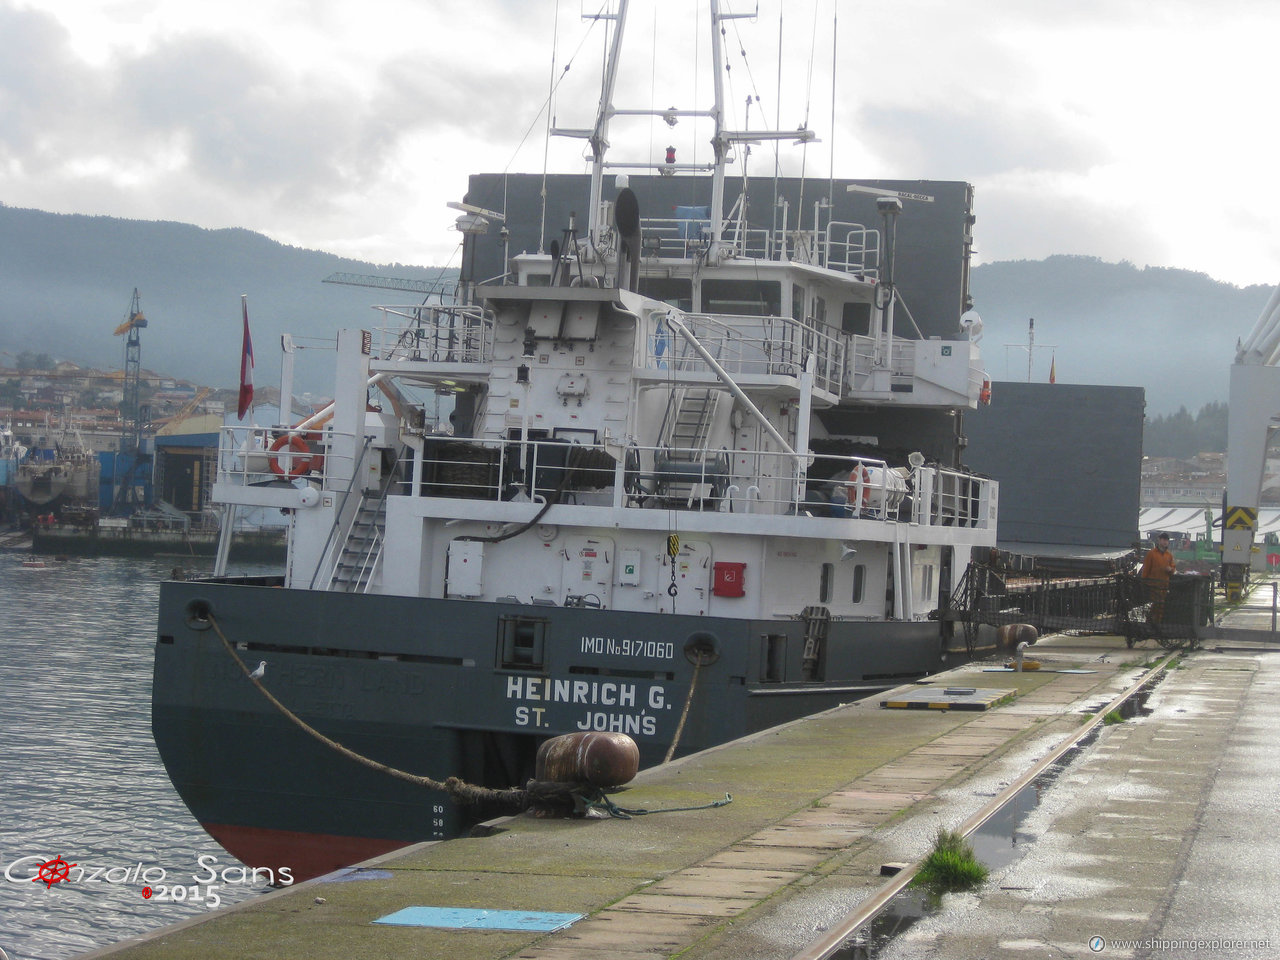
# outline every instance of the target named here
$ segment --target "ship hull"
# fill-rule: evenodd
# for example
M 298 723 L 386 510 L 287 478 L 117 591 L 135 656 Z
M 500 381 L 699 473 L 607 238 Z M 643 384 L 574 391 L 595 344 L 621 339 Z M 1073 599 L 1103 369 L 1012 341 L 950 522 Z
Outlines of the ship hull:
M 676 755 L 691 753 L 937 671 L 947 663 L 939 624 L 928 622 L 834 621 L 814 663 L 804 664 L 805 621 L 762 621 L 284 589 L 264 581 L 169 582 L 162 586 L 153 691 L 153 735 L 172 781 L 193 814 L 230 853 L 252 866 L 291 870 L 296 880 L 314 876 L 409 843 L 452 837 L 501 810 L 456 806 L 447 796 L 352 761 L 300 729 L 253 687 L 221 638 L 251 667 L 267 661 L 263 683 L 281 702 L 322 735 L 376 762 L 440 780 L 453 776 L 489 787 L 519 786 L 532 777 L 536 746 L 552 735 L 598 729 L 628 733 L 640 748 L 642 767 L 662 762 L 687 702 L 688 716 Z

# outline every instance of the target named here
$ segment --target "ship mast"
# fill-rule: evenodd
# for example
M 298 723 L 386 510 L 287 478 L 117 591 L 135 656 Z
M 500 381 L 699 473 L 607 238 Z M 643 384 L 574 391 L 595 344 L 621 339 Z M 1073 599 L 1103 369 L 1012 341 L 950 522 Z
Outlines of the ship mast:
M 714 157 L 712 165 L 665 163 L 659 165 L 664 172 L 712 172 L 712 193 L 710 205 L 711 249 L 708 260 L 716 262 L 722 241 L 725 171 L 734 144 L 773 140 L 792 140 L 799 143 L 813 141 L 814 133 L 804 126 L 795 130 L 727 130 L 724 126 L 724 55 L 720 29 L 724 21 L 754 17 L 754 13 L 721 13 L 719 0 L 710 0 L 714 103 L 710 110 L 684 109 L 617 109 L 613 102 L 629 0 L 619 0 L 618 12 L 611 14 L 604 13 L 588 15 L 595 19 L 617 21 L 603 75 L 601 94 L 594 125 L 591 129 L 553 128 L 551 134 L 588 140 L 592 155 L 591 183 L 587 234 L 593 246 L 600 247 L 604 225 L 601 221 L 604 174 L 606 167 L 652 170 L 656 163 L 607 163 L 605 157 L 609 147 L 608 131 L 612 119 L 619 116 L 657 116 L 673 127 L 681 116 L 708 117 L 714 122 L 712 142 Z

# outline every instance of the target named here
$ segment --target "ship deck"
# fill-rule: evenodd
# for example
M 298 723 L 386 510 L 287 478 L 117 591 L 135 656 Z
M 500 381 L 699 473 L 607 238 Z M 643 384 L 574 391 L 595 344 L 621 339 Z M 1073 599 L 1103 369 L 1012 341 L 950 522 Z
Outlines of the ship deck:
M 983 709 L 883 709 L 880 703 L 921 686 L 909 685 L 648 770 L 614 800 L 628 808 L 691 807 L 733 795 L 725 807 L 619 819 L 551 820 L 520 816 L 494 822 L 489 836 L 421 844 L 350 869 L 161 930 L 147 939 L 87 955 L 124 960 L 212 957 L 352 957 L 445 956 L 461 960 L 550 960 L 775 957 L 798 955 L 850 910 L 882 889 L 881 864 L 923 856 L 938 827 L 954 828 L 1063 741 L 1168 653 L 1149 643 L 1129 651 L 1120 637 L 1045 637 L 1033 651 L 1042 668 L 1032 672 L 992 672 L 998 662 L 977 663 L 934 677 L 930 686 L 994 688 L 1013 692 Z M 1177 704 L 1205 696 L 1206 684 L 1222 686 L 1217 712 L 1239 710 L 1249 688 L 1244 667 L 1268 662 L 1256 656 L 1224 669 L 1213 652 L 1197 652 L 1162 683 L 1170 708 L 1139 725 L 1097 756 L 1132 772 L 1142 760 L 1126 754 L 1168 748 L 1170 725 L 1187 722 Z M 384 925 L 374 921 L 413 906 L 579 914 L 583 917 L 559 932 Z M 1180 765 L 1177 788 L 1195 790 L 1212 781 L 1215 765 L 1197 765 L 1198 754 L 1221 757 L 1234 726 L 1210 722 L 1194 742 L 1174 739 Z M 1157 911 L 1177 882 L 1176 867 L 1155 861 L 1176 846 L 1140 843 L 1150 891 L 1125 896 L 1126 912 Z M 1114 903 L 1099 895 L 1079 908 L 1098 918 L 1090 932 L 1119 937 Z M 1114 834 L 1149 834 L 1151 825 L 1129 807 L 1105 821 Z M 1161 807 L 1161 833 L 1177 834 L 1199 806 L 1177 803 Z M 1118 877 L 1135 866 L 1123 858 L 1106 858 L 1091 870 Z M 1009 917 L 991 925 L 991 947 L 1011 930 Z M 981 909 L 1019 895 L 985 891 Z M 1062 924 L 1075 923 L 1070 903 L 1055 907 Z M 981 937 L 957 945 L 983 956 Z M 1138 930 L 1141 920 L 1126 920 L 1123 930 Z M 1067 790 L 1086 791 L 1075 779 Z

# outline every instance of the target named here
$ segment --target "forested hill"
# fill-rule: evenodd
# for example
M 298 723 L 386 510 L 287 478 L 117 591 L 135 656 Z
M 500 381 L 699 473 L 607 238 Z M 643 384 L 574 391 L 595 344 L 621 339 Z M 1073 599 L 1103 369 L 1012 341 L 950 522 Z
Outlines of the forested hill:
M 241 294 L 247 295 L 260 383 L 278 376 L 279 333 L 332 339 L 340 326 L 374 327 L 379 322 L 371 304 L 421 302 L 417 294 L 321 283 L 334 272 L 436 280 L 441 270 L 397 264 L 377 265 L 284 245 L 245 229 L 209 230 L 186 224 L 58 214 L 0 206 L 0 352 L 0 366 L 10 366 L 18 353 L 28 351 L 103 369 L 120 369 L 123 364 L 123 338 L 112 334 L 126 315 L 136 286 L 149 326 L 141 333 L 142 365 L 149 370 L 218 387 L 233 386 L 238 380 L 241 327 Z M 332 358 L 304 352 L 298 355 L 297 389 L 331 393 Z
M 981 345 L 988 370 L 995 379 L 1027 380 L 1028 320 L 1036 319 L 1032 379 L 1045 382 L 1054 359 L 1058 382 L 1143 386 L 1146 390 L 1148 416 L 1173 413 L 1183 406 L 1194 412 L 1209 403 L 1227 401 L 1229 373 L 1237 341 L 1250 332 L 1272 291 L 1270 286 L 1238 287 L 1192 271 L 1118 264 L 1085 257 L 1054 256 L 1040 261 L 1003 261 L 975 267 L 970 288 L 986 329 Z
M 123 366 L 123 339 L 113 336 L 137 286 L 149 325 L 142 335 L 142 364 L 150 370 L 215 386 L 234 386 L 239 369 L 240 295 L 247 293 L 261 382 L 276 376 L 279 333 L 331 338 L 340 326 L 377 325 L 370 304 L 417 302 L 413 294 L 320 283 L 334 271 L 433 280 L 441 273 L 436 267 L 372 264 L 284 245 L 244 229 L 209 230 L 185 224 L 57 214 L 0 206 L 0 352 L 0 367 L 24 350 L 110 370 Z M 1042 261 L 1005 261 L 974 267 L 971 285 L 976 307 L 986 323 L 981 348 L 993 380 L 1026 378 L 1028 319 L 1036 318 L 1032 379 L 1046 380 L 1054 357 L 1058 382 L 1143 386 L 1151 417 L 1227 399 L 1228 372 L 1237 339 L 1249 332 L 1270 293 L 1266 286 L 1239 288 L 1191 271 L 1137 267 L 1081 257 L 1054 256 Z M 297 390 L 329 391 L 328 359 L 303 353 L 298 358 Z

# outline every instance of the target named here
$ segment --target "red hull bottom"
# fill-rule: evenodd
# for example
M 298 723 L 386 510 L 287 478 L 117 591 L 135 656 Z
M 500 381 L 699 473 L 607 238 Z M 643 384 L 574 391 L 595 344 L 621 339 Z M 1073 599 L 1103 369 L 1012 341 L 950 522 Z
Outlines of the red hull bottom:
M 406 846 L 402 841 L 277 830 L 205 822 L 201 825 L 225 850 L 249 867 L 270 868 L 278 879 L 283 879 L 280 868 L 287 868 L 295 883 L 323 875 Z

